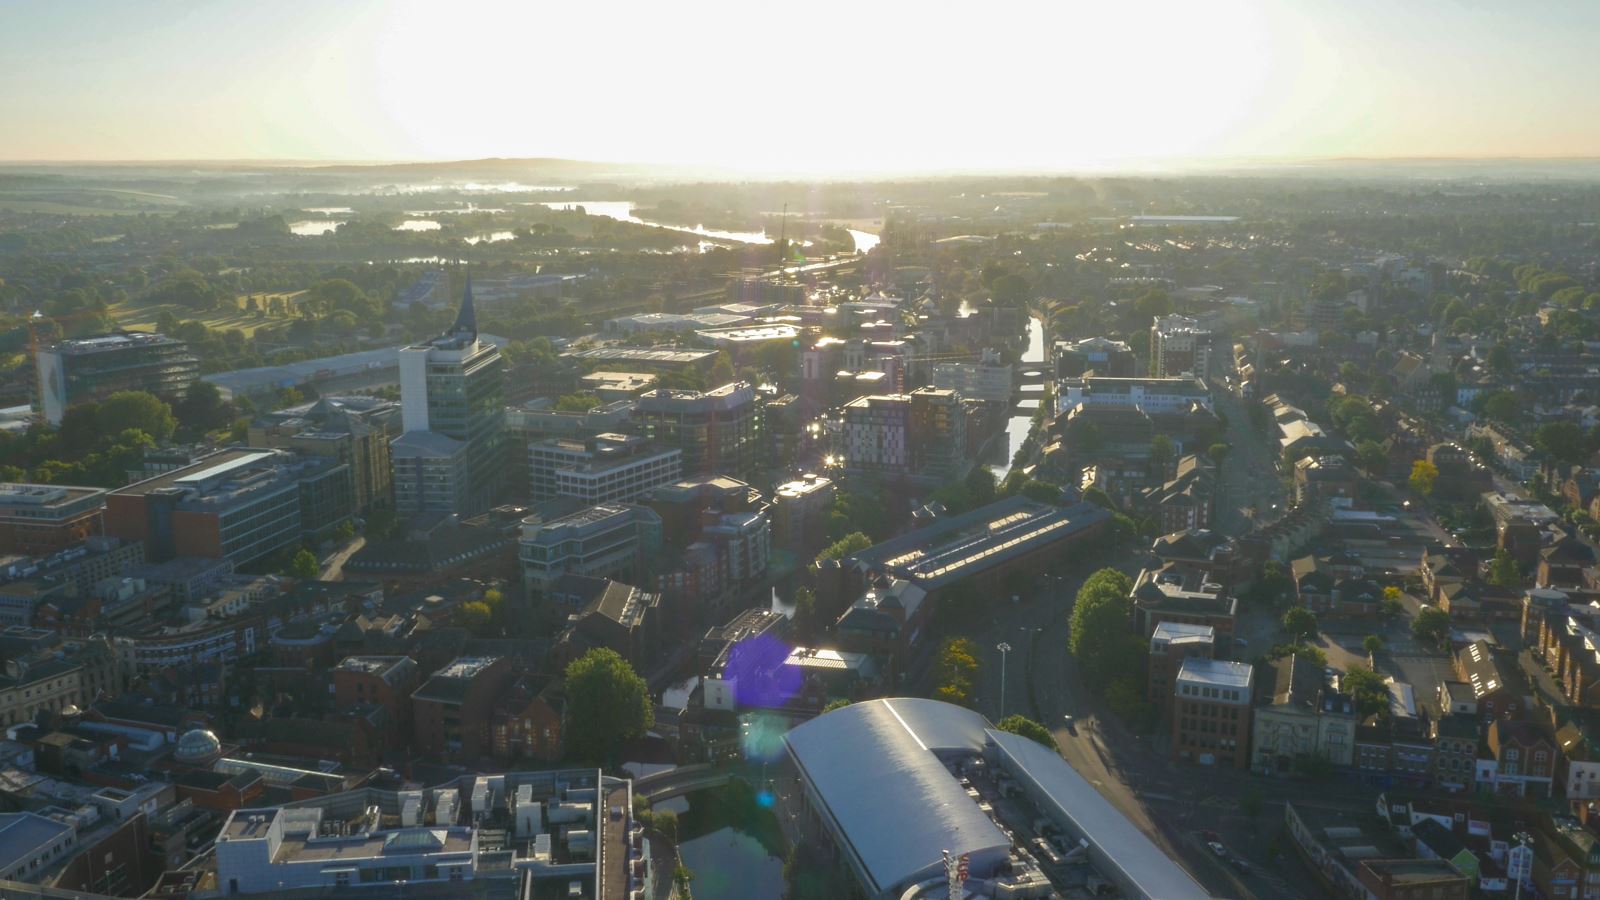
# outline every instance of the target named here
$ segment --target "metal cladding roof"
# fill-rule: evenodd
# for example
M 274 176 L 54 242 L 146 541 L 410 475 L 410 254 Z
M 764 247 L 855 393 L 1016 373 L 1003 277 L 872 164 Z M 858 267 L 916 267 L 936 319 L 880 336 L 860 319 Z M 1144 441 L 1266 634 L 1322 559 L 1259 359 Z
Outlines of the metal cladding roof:
M 1054 750 L 1017 735 L 990 729 L 986 735 L 1010 761 L 1009 770 L 1022 782 L 1033 781 L 1029 793 L 1042 808 L 1053 804 L 1055 817 L 1071 824 L 1073 833 L 1089 841 L 1092 860 L 1098 869 L 1121 887 L 1126 895 L 1165 900 L 1184 900 L 1211 896 L 1193 877 L 1152 842 Z
M 1009 840 L 966 793 L 936 754 L 976 754 L 982 751 L 987 723 L 979 713 L 939 701 L 898 698 L 862 702 L 825 714 L 792 730 L 784 737 L 791 755 L 869 877 L 874 896 L 928 877 L 940 864 L 940 850 L 949 849 L 953 854 L 972 853 L 975 863 L 980 854 L 1003 859 L 1009 852 Z

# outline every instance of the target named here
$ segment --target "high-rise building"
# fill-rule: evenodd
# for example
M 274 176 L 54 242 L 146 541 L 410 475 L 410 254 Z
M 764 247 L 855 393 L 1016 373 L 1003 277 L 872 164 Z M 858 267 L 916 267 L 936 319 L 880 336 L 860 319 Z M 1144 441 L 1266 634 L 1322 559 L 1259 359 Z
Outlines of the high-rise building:
M 955 391 L 924 387 L 911 392 L 908 426 L 908 443 L 912 470 L 915 474 L 951 479 L 962 472 L 966 457 L 967 437 L 967 418 L 961 394 Z
M 1203 378 L 1212 375 L 1213 332 L 1200 325 L 1195 318 L 1175 315 L 1155 317 L 1151 330 L 1151 375 L 1159 378 L 1190 374 Z
M 843 464 L 847 469 L 866 472 L 906 472 L 911 464 L 907 436 L 911 402 L 907 395 L 873 395 L 858 398 L 845 405 L 843 420 Z
M 676 447 L 682 451 L 683 475 L 725 474 L 744 479 L 753 478 L 764 462 L 765 449 L 762 439 L 762 414 L 754 387 L 740 380 L 706 392 L 660 389 L 641 394 L 631 418 L 629 429 L 662 446 Z
M 396 509 L 408 513 L 436 511 L 468 515 L 482 512 L 498 504 L 504 479 L 504 364 L 497 346 L 479 341 L 470 276 L 453 326 L 438 337 L 399 351 L 403 433 L 391 443 Z
M 75 404 L 104 398 L 119 391 L 146 391 L 169 400 L 179 397 L 199 375 L 199 363 L 185 343 L 156 333 L 120 332 L 79 339 L 65 340 L 38 350 L 35 360 L 40 412 L 49 424 L 59 425 L 67 409 Z

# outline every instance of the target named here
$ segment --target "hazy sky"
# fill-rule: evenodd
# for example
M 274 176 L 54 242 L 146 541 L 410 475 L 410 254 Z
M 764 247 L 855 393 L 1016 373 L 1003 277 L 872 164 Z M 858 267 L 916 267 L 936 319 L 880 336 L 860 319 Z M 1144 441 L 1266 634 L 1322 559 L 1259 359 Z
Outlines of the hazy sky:
M 1185 158 L 1291 158 L 1345 156 L 1600 156 L 1600 2 L 1540 0 L 1128 0 L 1015 2 L 774 2 L 612 3 L 583 0 L 380 2 L 373 0 L 0 0 L 0 159 L 451 159 L 518 155 L 711 164 L 757 170 L 987 169 L 1116 166 Z

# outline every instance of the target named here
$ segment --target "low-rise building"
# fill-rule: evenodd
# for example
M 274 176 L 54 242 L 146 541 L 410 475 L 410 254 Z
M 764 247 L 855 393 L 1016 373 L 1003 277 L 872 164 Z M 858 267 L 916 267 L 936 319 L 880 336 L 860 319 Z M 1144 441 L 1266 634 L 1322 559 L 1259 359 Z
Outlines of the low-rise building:
M 1495 719 L 1489 725 L 1478 755 L 1475 780 L 1478 790 L 1507 796 L 1542 798 L 1551 797 L 1560 756 L 1555 739 L 1544 726 L 1533 722 Z
M 1254 682 L 1252 665 L 1244 663 L 1194 657 L 1184 658 L 1175 680 L 1172 719 L 1173 758 L 1211 765 L 1245 768 L 1249 763 Z
M 1252 769 L 1262 773 L 1284 774 L 1321 759 L 1335 766 L 1349 766 L 1355 763 L 1357 718 L 1352 697 L 1331 688 L 1321 667 L 1295 653 L 1271 663 L 1261 679 L 1252 727 Z
M 1210 658 L 1214 655 L 1215 629 L 1209 626 L 1170 622 L 1163 622 L 1157 626 L 1150 637 L 1147 664 L 1147 700 L 1163 711 L 1168 709 L 1174 694 L 1174 680 L 1183 660 L 1191 656 Z
M 324 457 L 299 457 L 286 451 L 240 448 L 221 451 L 199 462 L 111 492 L 107 498 L 105 525 L 107 535 L 144 542 L 147 558 L 160 563 L 178 556 L 225 558 L 239 564 L 252 562 L 306 540 L 321 541 L 352 518 L 354 497 L 349 465 Z
M 419 754 L 463 762 L 475 762 L 489 754 L 492 746 L 492 714 L 497 698 L 513 676 L 510 660 L 496 657 L 463 657 L 455 660 L 429 677 L 411 696 L 414 727 L 414 746 Z
M 17 554 L 29 556 L 46 556 L 64 550 L 100 533 L 106 492 L 100 488 L 51 485 L 0 483 L 0 555 Z
M 677 481 L 682 475 L 682 451 L 676 448 L 657 448 L 641 437 L 604 432 L 586 440 L 554 439 L 530 443 L 527 449 L 529 464 L 529 495 L 536 502 L 548 501 L 558 496 L 571 496 L 590 504 L 637 501 L 656 488 Z
M 595 577 L 614 577 L 636 580 L 645 575 L 647 566 L 659 550 L 662 538 L 661 518 L 648 507 L 619 504 L 602 504 L 548 519 L 537 513 L 523 520 L 519 551 L 525 585 L 529 591 L 545 591 L 563 575 L 569 573 Z

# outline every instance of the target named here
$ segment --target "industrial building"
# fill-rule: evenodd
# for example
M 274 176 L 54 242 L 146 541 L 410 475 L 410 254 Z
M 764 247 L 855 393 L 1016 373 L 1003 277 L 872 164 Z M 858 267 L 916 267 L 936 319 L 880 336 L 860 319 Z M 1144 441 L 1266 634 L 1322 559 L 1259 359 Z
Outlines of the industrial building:
M 784 738 L 789 761 L 797 771 L 809 815 L 832 840 L 857 881 L 862 894 L 873 900 L 942 895 L 946 883 L 941 851 L 967 859 L 968 886 L 993 896 L 1039 896 L 1050 889 L 1045 874 L 1063 866 L 1087 863 L 1128 897 L 1180 900 L 1210 896 L 1200 884 L 1137 829 L 1055 751 L 993 727 L 975 711 L 933 700 L 897 698 L 860 702 L 822 715 L 791 730 Z M 1019 833 L 1035 834 L 1042 823 L 1062 833 L 1064 854 L 1034 855 L 1015 848 Z M 1028 803 L 1035 809 L 1030 822 L 1004 821 L 1001 810 Z M 992 802 L 1005 793 L 1014 797 L 1003 806 Z

